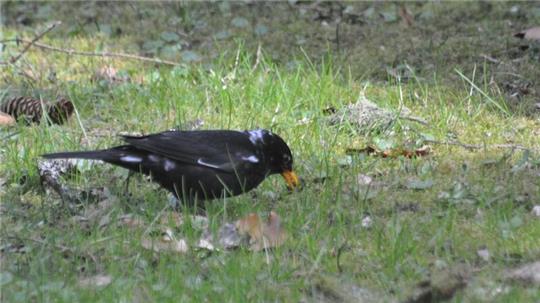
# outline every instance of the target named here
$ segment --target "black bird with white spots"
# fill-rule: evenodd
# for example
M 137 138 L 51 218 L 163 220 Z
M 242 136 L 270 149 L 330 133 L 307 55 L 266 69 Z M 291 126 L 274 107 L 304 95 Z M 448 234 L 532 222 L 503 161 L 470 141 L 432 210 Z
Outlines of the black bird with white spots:
M 151 176 L 153 180 L 172 193 L 179 199 L 191 204 L 196 200 L 206 200 L 228 196 L 234 196 L 247 192 L 256 187 L 268 176 L 274 174 L 281 174 L 291 189 L 299 186 L 299 179 L 293 171 L 293 158 L 290 149 L 282 138 L 268 130 L 258 129 L 246 131 L 224 130 L 169 131 L 143 136 L 123 136 L 124 141 L 128 144 L 103 150 L 51 153 L 42 156 L 46 158 L 76 158 L 100 160 Z

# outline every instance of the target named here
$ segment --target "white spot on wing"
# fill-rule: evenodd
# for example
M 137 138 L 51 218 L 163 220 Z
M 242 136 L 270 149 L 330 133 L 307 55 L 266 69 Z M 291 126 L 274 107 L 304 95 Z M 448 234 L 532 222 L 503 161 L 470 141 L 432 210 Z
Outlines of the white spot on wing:
M 197 161 L 198 164 L 205 166 L 214 168 L 219 169 L 220 167 L 216 165 L 204 162 L 201 157 Z
M 125 162 L 132 163 L 138 163 L 142 161 L 142 158 L 136 156 L 132 156 L 128 155 L 120 158 L 120 160 Z
M 152 154 L 149 154 L 148 157 L 149 160 L 154 162 L 158 162 L 160 159 L 161 158 L 157 156 Z
M 259 160 L 255 155 L 251 155 L 249 156 L 242 156 L 241 159 L 246 161 L 254 163 L 258 163 L 259 161 Z
M 165 171 L 170 171 L 174 169 L 175 169 L 176 165 L 174 162 L 168 159 L 165 159 L 164 163 L 164 167 Z
M 263 130 L 257 129 L 259 130 L 254 130 L 248 131 L 249 135 L 249 139 L 253 144 L 257 144 L 259 142 L 263 142 L 263 137 L 264 133 Z

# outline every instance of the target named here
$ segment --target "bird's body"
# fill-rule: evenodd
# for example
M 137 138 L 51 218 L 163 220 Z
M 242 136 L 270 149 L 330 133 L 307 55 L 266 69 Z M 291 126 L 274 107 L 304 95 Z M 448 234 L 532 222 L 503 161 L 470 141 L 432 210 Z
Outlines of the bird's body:
M 123 136 L 127 144 L 109 149 L 93 151 L 67 152 L 42 155 L 46 158 L 79 158 L 100 160 L 151 176 L 154 180 L 181 200 L 189 202 L 237 195 L 248 191 L 259 185 L 270 174 L 281 173 L 285 178 L 290 188 L 298 185 L 298 179 L 292 171 L 292 157 L 289 147 L 280 137 L 266 130 L 259 129 L 248 131 L 218 130 L 184 131 L 169 131 L 143 136 Z

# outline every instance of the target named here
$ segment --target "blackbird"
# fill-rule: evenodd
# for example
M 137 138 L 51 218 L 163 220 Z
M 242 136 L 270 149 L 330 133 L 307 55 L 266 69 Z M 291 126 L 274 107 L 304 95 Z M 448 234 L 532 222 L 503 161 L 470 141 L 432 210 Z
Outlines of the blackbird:
M 151 176 L 153 180 L 174 194 L 178 199 L 188 203 L 198 200 L 206 200 L 228 196 L 235 196 L 249 191 L 259 185 L 267 176 L 279 173 L 284 177 L 288 187 L 292 189 L 299 186 L 298 178 L 292 169 L 293 159 L 290 149 L 282 138 L 268 130 L 258 129 L 245 131 L 225 130 L 168 131 L 142 136 L 122 136 L 127 144 L 108 149 L 89 151 L 64 152 L 41 155 L 45 158 L 76 158 L 100 160 Z

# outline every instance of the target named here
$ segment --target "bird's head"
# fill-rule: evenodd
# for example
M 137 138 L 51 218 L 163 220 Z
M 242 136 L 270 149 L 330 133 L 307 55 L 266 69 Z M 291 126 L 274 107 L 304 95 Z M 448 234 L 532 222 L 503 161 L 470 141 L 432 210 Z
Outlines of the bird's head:
M 290 149 L 283 139 L 270 131 L 261 129 L 248 131 L 250 141 L 257 146 L 261 146 L 263 151 L 270 174 L 281 174 L 285 180 L 289 189 L 294 189 L 300 186 L 300 182 L 297 176 L 293 170 L 293 157 Z

